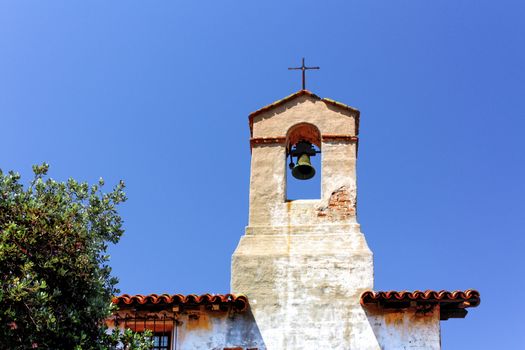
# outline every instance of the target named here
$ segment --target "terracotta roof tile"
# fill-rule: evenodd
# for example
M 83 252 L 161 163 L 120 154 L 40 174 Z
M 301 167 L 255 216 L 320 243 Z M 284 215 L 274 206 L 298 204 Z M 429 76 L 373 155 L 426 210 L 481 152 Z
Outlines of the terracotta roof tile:
M 113 304 L 123 307 L 130 306 L 152 306 L 156 305 L 163 306 L 171 306 L 180 305 L 184 306 L 197 305 L 226 304 L 233 306 L 238 311 L 244 311 L 248 306 L 248 301 L 247 297 L 243 295 L 225 294 L 207 294 L 199 295 L 191 294 L 187 295 L 175 294 L 163 294 L 159 295 L 155 294 L 143 295 L 133 295 L 123 294 L 112 299 Z
M 455 291 L 432 291 L 434 290 L 420 291 L 365 291 L 361 296 L 360 302 L 364 306 L 375 306 L 385 308 L 405 308 L 414 305 L 418 306 L 429 305 L 440 305 L 441 313 L 441 319 L 445 320 L 449 318 L 462 318 L 466 316 L 467 312 L 465 309 L 469 307 L 477 307 L 480 303 L 480 294 L 477 290 Z

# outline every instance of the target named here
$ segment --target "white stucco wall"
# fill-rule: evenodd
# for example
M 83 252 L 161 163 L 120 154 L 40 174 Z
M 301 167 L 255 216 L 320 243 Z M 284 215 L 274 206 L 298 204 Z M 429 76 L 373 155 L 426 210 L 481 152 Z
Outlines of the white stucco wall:
M 349 139 L 335 141 L 323 141 L 321 145 L 322 168 L 319 173 L 321 177 L 321 199 L 286 201 L 286 144 L 255 145 L 252 150 L 249 224 L 232 258 L 232 292 L 245 294 L 249 298 L 255 320 L 268 349 L 378 349 L 374 333 L 359 302 L 360 293 L 373 287 L 373 267 L 372 254 L 367 245 L 356 219 L 356 142 Z M 273 110 L 254 117 L 253 137 L 285 137 L 290 128 L 301 123 L 313 124 L 323 135 L 355 136 L 357 113 L 332 107 L 310 96 L 300 96 Z
M 146 329 L 158 332 L 168 332 L 171 336 L 171 350 L 222 350 L 226 348 L 233 348 L 267 350 L 250 309 L 240 312 L 235 312 L 231 309 L 224 311 L 211 311 L 204 306 L 200 306 L 174 314 L 170 307 L 159 313 L 143 311 L 136 312 L 132 309 L 129 313 L 125 308 L 117 313 L 120 320 L 118 326 L 121 330 L 128 328 L 140 332 Z M 110 330 L 115 327 L 114 323 L 115 317 L 107 321 Z M 162 318 L 167 314 L 168 322 L 163 323 Z M 172 320 L 174 316 L 177 320 L 176 325 Z M 128 322 L 123 321 L 128 314 Z M 152 322 L 156 315 L 157 322 Z M 133 317 L 137 318 L 136 322 Z
M 440 320 L 439 305 L 431 311 L 427 312 L 419 312 L 414 308 L 395 310 L 381 309 L 373 311 L 367 309 L 367 316 L 376 338 L 382 350 L 400 350 L 404 349 L 417 350 L 437 350 L 441 349 L 440 329 Z
M 258 327 L 249 310 L 242 313 L 232 315 L 227 313 L 201 313 L 198 319 L 191 319 L 187 317 L 181 318 L 182 323 L 177 330 L 177 350 L 222 350 L 225 348 L 236 348 L 249 349 L 256 348 L 260 350 L 265 350 L 266 348 L 259 332 Z M 173 339 L 175 339 L 175 332 L 173 332 Z
M 222 350 L 226 348 L 251 350 L 282 349 L 313 350 L 321 349 L 392 350 L 440 350 L 440 328 L 439 311 L 437 307 L 430 311 L 420 312 L 413 308 L 399 310 L 365 309 L 358 305 L 351 305 L 337 301 L 324 300 L 323 295 L 330 286 L 321 286 L 314 297 L 307 290 L 295 295 L 295 299 L 289 301 L 285 304 L 276 303 L 274 307 L 283 311 L 272 308 L 268 309 L 267 319 L 261 318 L 256 322 L 250 309 L 240 313 L 228 311 L 211 311 L 201 307 L 192 311 L 179 313 L 177 317 L 179 321 L 175 329 L 170 321 L 165 329 L 171 334 L 171 349 L 184 350 Z M 138 332 L 144 330 L 144 324 L 140 319 L 136 324 Z M 163 331 L 162 322 L 156 321 L 156 331 Z M 153 330 L 155 325 L 151 320 L 146 323 L 146 328 Z M 306 312 L 310 313 L 310 318 L 299 320 L 298 315 L 304 316 Z M 261 333 L 260 326 L 265 327 L 266 323 L 273 325 Z M 126 325 L 133 329 L 136 323 L 132 320 Z M 304 305 L 304 312 L 300 311 L 297 305 Z M 139 313 L 138 318 L 144 317 L 144 313 Z M 124 325 L 121 321 L 119 328 L 123 329 Z M 284 290 L 290 286 L 281 286 Z M 146 313 L 151 317 L 155 313 Z

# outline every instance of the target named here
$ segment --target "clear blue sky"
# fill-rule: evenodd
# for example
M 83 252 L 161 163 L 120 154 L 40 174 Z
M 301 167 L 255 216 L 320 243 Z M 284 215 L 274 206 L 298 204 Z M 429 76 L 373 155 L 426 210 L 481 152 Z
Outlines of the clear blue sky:
M 358 170 L 359 220 L 375 257 L 376 289 L 479 289 L 483 303 L 464 319 L 443 322 L 443 349 L 516 349 L 525 347 L 525 308 L 520 294 L 525 290 L 524 272 L 525 224 L 524 104 L 525 96 L 525 2 L 521 1 L 187 1 L 0 1 L 0 168 L 17 170 L 28 180 L 32 163 L 50 162 L 52 177 L 63 180 L 69 177 L 94 182 L 102 175 L 110 186 L 124 178 L 130 200 L 121 207 L 127 231 L 120 244 L 111 249 L 113 267 L 124 293 L 221 293 L 229 290 L 230 258 L 247 222 L 249 168 L 248 113 L 300 89 L 299 73 L 285 69 L 299 63 L 302 56 L 322 70 L 309 74 L 308 88 L 319 95 L 354 106 L 362 111 Z

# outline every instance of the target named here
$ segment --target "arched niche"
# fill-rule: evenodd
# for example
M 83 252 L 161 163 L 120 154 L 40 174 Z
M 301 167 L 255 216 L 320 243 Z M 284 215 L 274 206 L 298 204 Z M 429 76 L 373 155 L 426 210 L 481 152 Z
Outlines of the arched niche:
M 311 143 L 321 149 L 321 134 L 319 130 L 315 125 L 308 123 L 303 122 L 293 125 L 288 131 L 286 137 L 286 145 L 288 152 L 294 144 L 300 141 L 307 141 Z
M 322 166 L 320 154 L 310 157 L 312 165 L 316 171 L 316 175 L 312 179 L 304 180 L 297 180 L 292 176 L 290 167 L 286 165 L 286 181 L 285 179 L 286 189 L 286 201 L 308 199 L 321 199 L 321 176 Z M 321 151 L 321 133 L 317 126 L 310 123 L 303 122 L 294 125 L 287 130 L 286 139 L 286 158 L 290 157 L 291 162 L 290 152 L 293 146 L 302 141 L 306 141 L 312 144 L 317 152 Z

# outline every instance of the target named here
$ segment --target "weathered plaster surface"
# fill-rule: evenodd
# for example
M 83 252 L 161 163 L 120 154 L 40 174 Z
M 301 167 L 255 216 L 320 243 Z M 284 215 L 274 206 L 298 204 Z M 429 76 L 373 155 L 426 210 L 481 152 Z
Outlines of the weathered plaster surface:
M 244 236 L 233 258 L 232 288 L 236 291 L 242 291 L 248 295 L 255 318 L 268 349 L 350 349 L 352 343 L 364 344 L 356 339 L 368 332 L 370 340 L 374 341 L 373 332 L 359 303 L 359 297 L 361 292 L 372 287 L 372 258 L 369 250 L 353 250 L 351 245 L 358 245 L 350 234 L 344 235 L 286 235 Z M 378 347 L 368 346 L 359 349 L 375 349 Z
M 352 141 L 322 142 L 321 196 L 319 200 L 286 201 L 286 145 L 255 145 L 252 150 L 249 225 L 232 258 L 232 292 L 247 294 L 257 324 L 268 349 L 379 349 L 368 320 L 359 303 L 360 294 L 365 290 L 373 288 L 373 268 L 372 255 L 356 220 L 356 143 Z M 311 123 L 323 134 L 355 135 L 356 125 L 355 115 L 329 107 L 324 103 L 304 96 L 254 118 L 254 137 L 285 137 L 289 129 L 300 123 Z
M 265 346 L 256 324 L 251 313 L 248 311 L 243 313 L 232 315 L 225 313 L 201 313 L 198 318 L 191 319 L 187 317 L 181 319 L 182 323 L 177 330 L 177 349 L 184 350 L 222 350 L 225 348 L 256 348 L 259 350 L 266 350 Z M 175 336 L 175 332 L 173 332 L 173 340 Z
M 126 327 L 140 332 L 146 329 L 158 332 L 169 332 L 171 336 L 171 349 L 184 350 L 222 350 L 226 348 L 256 349 L 261 350 L 267 350 L 257 325 L 250 310 L 239 313 L 228 311 L 209 311 L 202 306 L 190 311 L 185 311 L 177 315 L 178 322 L 176 328 L 171 320 L 167 324 L 162 322 L 163 311 L 157 315 L 158 322 L 153 323 L 156 314 L 151 312 L 145 313 L 132 313 L 133 316 L 138 317 L 138 321 L 131 320 L 126 325 L 121 321 L 118 327 L 122 330 Z M 120 312 L 120 319 L 124 319 L 126 312 Z M 149 320 L 145 323 L 143 319 L 146 314 Z M 109 323 L 111 330 L 115 324 Z M 169 312 L 170 318 L 173 313 Z
M 333 192 L 343 188 L 348 191 L 349 197 L 348 205 L 353 208 L 353 214 L 341 219 L 347 223 L 355 223 L 356 192 L 356 168 L 357 146 L 356 142 L 346 141 L 322 141 L 321 148 L 322 170 L 318 173 L 321 178 L 321 198 L 317 201 L 286 201 L 286 173 L 287 169 L 286 154 L 286 145 L 280 144 L 258 145 L 252 148 L 250 191 L 249 228 L 324 224 L 329 223 L 324 216 L 317 215 L 317 210 L 327 206 Z M 313 100 L 305 95 L 289 102 L 275 111 L 270 111 L 254 118 L 254 137 L 286 137 L 288 131 L 296 125 L 307 122 L 318 128 L 322 134 L 355 136 L 355 129 L 356 117 L 347 111 L 341 112 L 320 101 Z M 282 109 L 282 113 L 277 112 Z
M 265 145 L 254 147 L 252 151 L 250 190 L 249 228 L 253 229 L 260 228 L 289 227 L 298 226 L 325 225 L 333 223 L 342 224 L 356 223 L 356 208 L 357 196 L 355 166 L 356 144 L 351 142 L 322 142 L 322 168 L 320 172 L 321 180 L 321 198 L 317 200 L 286 200 L 286 145 Z M 342 193 L 346 199 L 346 203 L 341 203 L 341 209 L 347 208 L 346 215 L 330 220 L 325 215 L 319 215 L 334 202 L 334 196 L 338 193 Z
M 258 115 L 254 117 L 253 133 L 253 137 L 274 137 L 285 136 L 287 131 L 294 125 L 303 122 L 310 123 L 316 125 L 322 134 L 340 134 L 355 135 L 356 126 L 355 124 L 356 112 L 352 112 L 348 110 L 339 108 L 332 106 L 308 96 L 301 96 L 288 102 L 281 106 Z
M 255 349 L 260 350 L 275 349 L 366 349 L 397 350 L 401 349 L 420 350 L 440 350 L 439 307 L 424 312 L 411 308 L 400 310 L 368 309 L 364 310 L 358 305 L 352 305 L 341 300 L 328 300 L 327 295 L 332 293 L 333 283 L 328 282 L 324 285 L 320 286 L 314 290 L 299 291 L 285 302 L 279 301 L 261 308 L 265 301 L 251 302 L 259 306 L 260 316 L 255 320 L 251 310 L 238 313 L 227 311 L 214 311 L 201 307 L 177 314 L 178 323 L 175 328 L 171 320 L 164 324 L 161 320 L 165 310 L 157 315 L 157 323 L 152 321 L 156 314 L 152 312 L 133 314 L 139 318 L 137 322 L 131 320 L 125 325 L 122 320 L 119 325 L 121 329 L 128 327 L 140 332 L 147 329 L 171 333 L 171 349 L 192 350 Z M 259 327 L 267 323 L 273 324 L 262 334 Z M 289 294 L 290 284 L 280 286 L 282 292 Z M 300 319 L 304 314 L 303 309 L 311 313 L 307 319 Z M 149 317 L 146 324 L 142 320 L 145 314 Z M 125 317 L 126 312 L 120 312 L 121 320 Z M 113 322 L 108 322 L 111 330 L 114 326 Z M 274 308 L 284 309 L 282 313 Z M 265 343 L 266 338 L 270 339 Z
M 428 312 L 423 312 L 419 311 L 414 308 L 398 310 L 387 310 L 383 309 L 374 311 L 368 310 L 367 315 L 375 335 L 382 349 L 387 350 L 408 349 L 433 350 L 437 350 L 441 349 L 440 338 L 440 319 L 439 306 Z

